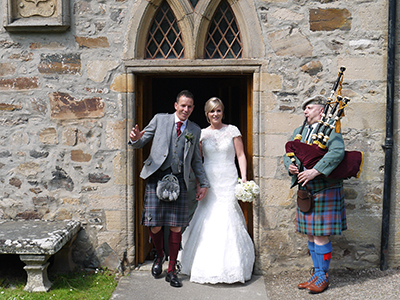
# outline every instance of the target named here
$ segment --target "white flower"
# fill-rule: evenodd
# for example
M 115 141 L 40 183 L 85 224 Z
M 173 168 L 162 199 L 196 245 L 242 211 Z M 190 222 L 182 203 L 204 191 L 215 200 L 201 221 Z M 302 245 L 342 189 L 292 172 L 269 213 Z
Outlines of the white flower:
M 239 177 L 238 182 L 238 183 L 235 187 L 235 194 L 236 198 L 242 201 L 247 202 L 251 202 L 259 195 L 260 191 L 259 187 L 253 180 L 243 183 L 241 179 Z

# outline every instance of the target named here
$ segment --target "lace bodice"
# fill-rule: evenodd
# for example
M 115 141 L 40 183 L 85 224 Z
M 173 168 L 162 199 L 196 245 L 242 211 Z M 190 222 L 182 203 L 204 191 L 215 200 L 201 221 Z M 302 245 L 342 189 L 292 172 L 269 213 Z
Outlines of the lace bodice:
M 239 129 L 233 125 L 229 125 L 217 130 L 207 129 L 202 129 L 201 136 L 202 148 L 204 159 L 204 164 L 215 163 L 219 164 L 230 163 L 234 161 L 235 157 L 235 150 L 233 142 L 233 138 L 236 137 L 241 136 Z

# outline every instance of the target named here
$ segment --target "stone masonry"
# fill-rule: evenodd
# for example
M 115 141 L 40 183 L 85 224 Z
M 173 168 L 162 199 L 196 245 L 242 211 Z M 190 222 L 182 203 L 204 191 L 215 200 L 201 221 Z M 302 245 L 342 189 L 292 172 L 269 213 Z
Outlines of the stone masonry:
M 77 264 L 88 265 L 90 257 L 106 242 L 121 260 L 126 257 L 130 264 L 135 259 L 133 197 L 134 175 L 130 163 L 134 154 L 126 145 L 132 120 L 135 95 L 138 91 L 134 80 L 136 72 L 126 66 L 139 65 L 142 69 L 159 67 L 161 72 L 182 66 L 200 70 L 205 63 L 197 56 L 196 42 L 185 44 L 190 57 L 177 61 L 146 61 L 141 55 L 150 23 L 161 0 L 72 0 L 60 30 L 46 30 L 46 26 L 38 28 L 39 33 L 26 28 L 9 30 L 0 26 L 0 219 L 79 220 L 83 228 L 75 242 L 75 259 Z M 256 248 L 256 272 L 278 272 L 289 269 L 304 269 L 311 265 L 307 254 L 306 239 L 295 232 L 295 190 L 288 189 L 290 182 L 282 162 L 285 144 L 294 129 L 303 123 L 301 104 L 304 99 L 315 94 L 328 95 L 340 66 L 346 66 L 342 94 L 352 99 L 341 124 L 347 150 L 364 150 L 365 161 L 360 179 L 345 180 L 345 189 L 348 229 L 343 235 L 333 238 L 333 268 L 351 268 L 374 267 L 379 266 L 383 187 L 384 152 L 381 147 L 384 143 L 386 123 L 386 82 L 388 18 L 387 1 L 379 0 L 228 0 L 245 38 L 243 64 L 257 63 L 252 85 L 254 179 L 261 185 L 261 194 L 254 204 L 254 240 Z M 202 31 L 201 20 L 212 17 L 217 1 L 199 0 L 194 12 L 189 0 L 167 0 L 187 36 L 197 37 Z M 396 198 L 400 191 L 394 179 L 398 177 L 398 93 L 396 93 L 395 134 L 393 172 L 393 192 L 390 233 L 389 266 L 398 266 L 400 255 L 400 209 Z M 221 70 L 231 73 L 240 62 L 218 61 L 206 71 Z M 4 25 L 8 15 L 7 6 L 0 7 L 0 14 Z

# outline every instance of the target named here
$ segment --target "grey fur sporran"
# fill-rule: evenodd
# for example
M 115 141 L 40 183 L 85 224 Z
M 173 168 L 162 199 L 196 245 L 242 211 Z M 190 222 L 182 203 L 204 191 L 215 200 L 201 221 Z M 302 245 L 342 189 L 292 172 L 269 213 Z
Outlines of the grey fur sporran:
M 156 194 L 159 199 L 163 201 L 170 202 L 175 201 L 178 199 L 180 192 L 179 180 L 178 179 L 175 175 L 171 174 L 166 174 L 162 179 L 158 181 L 156 190 Z

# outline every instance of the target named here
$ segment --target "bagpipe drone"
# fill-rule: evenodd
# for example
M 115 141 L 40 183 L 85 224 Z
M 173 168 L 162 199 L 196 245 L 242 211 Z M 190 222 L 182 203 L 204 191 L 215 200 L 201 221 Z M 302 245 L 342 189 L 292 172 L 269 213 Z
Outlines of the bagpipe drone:
M 300 131 L 293 140 L 286 143 L 285 147 L 287 156 L 291 159 L 292 163 L 296 163 L 296 158 L 300 161 L 305 168 L 310 169 L 314 167 L 321 158 L 328 152 L 327 143 L 333 130 L 340 133 L 340 120 L 344 115 L 344 110 L 351 99 L 341 96 L 341 91 L 344 71 L 346 67 L 341 67 L 339 71 L 337 79 L 334 84 L 330 95 L 327 99 L 322 115 L 312 136 L 312 141 L 308 144 L 301 141 L 302 137 L 302 133 L 306 125 L 307 118 L 305 119 Z M 340 164 L 327 176 L 328 178 L 343 179 L 354 177 L 358 178 L 362 170 L 363 160 L 363 153 L 359 151 L 345 151 L 344 157 Z M 336 96 L 334 100 L 335 93 Z

